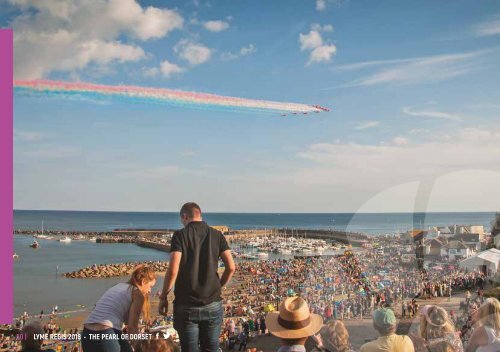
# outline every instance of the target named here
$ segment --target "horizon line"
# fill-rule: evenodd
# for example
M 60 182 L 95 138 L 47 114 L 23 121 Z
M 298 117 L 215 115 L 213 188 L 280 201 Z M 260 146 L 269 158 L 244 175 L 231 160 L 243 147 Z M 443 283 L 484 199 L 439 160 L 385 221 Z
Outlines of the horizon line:
M 406 211 L 390 211 L 368 212 L 349 212 L 345 211 L 333 212 L 277 212 L 279 211 L 271 212 L 265 212 L 243 211 L 238 212 L 234 211 L 202 211 L 202 214 L 281 214 L 353 214 L 418 214 L 441 213 L 499 213 L 500 210 L 480 210 L 458 211 L 412 211 L 414 212 Z M 107 213 L 179 213 L 179 210 L 173 211 L 160 211 L 156 210 L 152 211 L 148 210 L 135 210 L 131 211 L 125 210 L 87 210 L 43 209 L 13 209 L 13 211 L 38 211 L 67 212 L 84 212 Z

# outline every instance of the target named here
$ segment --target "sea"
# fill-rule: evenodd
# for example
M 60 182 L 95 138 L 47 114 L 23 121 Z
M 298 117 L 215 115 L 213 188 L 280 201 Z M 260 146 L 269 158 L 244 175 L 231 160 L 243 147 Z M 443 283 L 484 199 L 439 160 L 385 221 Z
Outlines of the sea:
M 25 312 L 32 314 L 49 313 L 55 304 L 67 316 L 91 309 L 103 293 L 110 287 L 127 278 L 91 279 L 65 279 L 61 274 L 94 264 L 101 264 L 153 260 L 168 260 L 168 254 L 157 250 L 139 247 L 133 244 L 98 244 L 86 241 L 75 241 L 64 243 L 48 240 L 39 240 L 41 247 L 36 250 L 29 248 L 32 238 L 28 236 L 13 235 L 14 251 L 20 257 L 14 261 L 14 309 L 16 317 Z M 276 228 L 301 229 L 332 229 L 362 233 L 374 236 L 403 232 L 409 229 L 460 224 L 484 225 L 487 232 L 495 215 L 493 212 L 462 212 L 458 213 L 307 213 L 203 213 L 204 220 L 213 225 L 225 225 L 233 229 L 266 229 Z M 42 222 L 45 230 L 90 231 L 111 231 L 115 229 L 133 228 L 150 229 L 177 229 L 181 227 L 178 213 L 170 212 L 119 212 L 14 210 L 14 229 L 22 229 L 41 230 Z M 159 278 L 153 290 L 161 290 L 163 279 Z

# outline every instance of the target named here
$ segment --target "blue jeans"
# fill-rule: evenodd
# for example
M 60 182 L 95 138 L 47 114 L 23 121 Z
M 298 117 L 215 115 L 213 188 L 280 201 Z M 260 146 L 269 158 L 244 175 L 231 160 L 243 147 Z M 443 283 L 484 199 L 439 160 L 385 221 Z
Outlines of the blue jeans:
M 83 352 L 133 352 L 129 342 L 120 338 L 122 331 L 115 329 L 110 328 L 105 330 L 95 331 L 84 328 L 81 337 L 81 344 Z M 111 334 L 118 334 L 118 339 L 108 337 Z M 99 339 L 94 338 L 99 335 Z
M 179 304 L 174 304 L 174 327 L 179 335 L 182 352 L 197 352 L 201 349 L 202 352 L 218 352 L 219 348 L 219 340 L 223 316 L 223 310 L 222 301 L 217 301 L 201 307 L 195 307 Z

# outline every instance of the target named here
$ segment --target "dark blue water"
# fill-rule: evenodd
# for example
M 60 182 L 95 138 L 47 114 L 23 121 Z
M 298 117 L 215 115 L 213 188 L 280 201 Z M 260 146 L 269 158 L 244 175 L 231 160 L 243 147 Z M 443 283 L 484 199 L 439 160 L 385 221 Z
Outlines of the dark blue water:
M 439 226 L 459 224 L 467 224 L 484 225 L 486 230 L 490 229 L 490 224 L 494 217 L 494 212 L 468 212 L 466 213 L 371 213 L 295 214 L 285 213 L 281 214 L 273 213 L 204 213 L 204 218 L 210 225 L 226 225 L 233 229 L 258 228 L 278 228 L 331 229 L 344 230 L 374 234 L 394 233 L 398 230 L 402 231 L 414 228 L 426 228 L 430 226 Z M 108 231 L 118 228 L 137 228 L 176 229 L 181 227 L 178 213 L 140 212 L 102 212 L 80 211 L 45 211 L 15 210 L 14 215 L 14 225 L 16 229 L 40 229 L 42 220 L 46 229 L 59 230 L 100 231 Z

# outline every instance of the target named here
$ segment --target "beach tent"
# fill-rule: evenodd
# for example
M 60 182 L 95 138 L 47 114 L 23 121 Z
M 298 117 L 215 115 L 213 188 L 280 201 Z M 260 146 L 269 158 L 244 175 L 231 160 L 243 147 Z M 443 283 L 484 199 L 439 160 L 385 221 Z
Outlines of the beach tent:
M 464 260 L 460 261 L 459 265 L 461 268 L 465 268 L 471 271 L 478 269 L 481 269 L 484 265 L 488 269 L 495 273 L 497 272 L 500 260 L 500 250 L 495 248 L 491 248 L 491 249 L 481 252 L 475 255 Z

